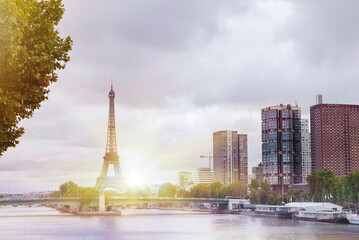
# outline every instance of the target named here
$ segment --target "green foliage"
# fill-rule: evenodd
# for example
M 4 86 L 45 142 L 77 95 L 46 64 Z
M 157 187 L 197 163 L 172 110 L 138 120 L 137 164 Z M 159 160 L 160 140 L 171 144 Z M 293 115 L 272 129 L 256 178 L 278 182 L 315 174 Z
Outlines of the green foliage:
M 250 186 L 251 191 L 253 188 L 254 190 L 258 190 L 259 185 L 256 179 L 252 179 L 249 188 Z
M 247 194 L 247 185 L 246 183 L 241 181 L 237 181 L 232 184 L 232 191 L 233 189 L 232 196 L 234 196 L 245 197 Z
M 230 185 L 223 185 L 219 182 L 215 182 L 211 184 L 206 184 L 202 183 L 192 187 L 191 191 L 187 194 L 190 195 L 196 198 L 224 198 L 227 196 L 238 196 L 245 197 L 247 192 L 247 188 L 245 184 L 243 184 L 240 182 L 236 182 Z
M 335 177 L 334 173 L 330 170 L 324 169 L 320 171 L 314 172 L 309 176 L 307 178 L 309 189 L 314 201 L 329 201 L 341 204 L 347 202 L 358 203 L 359 199 L 359 171 L 351 173 L 345 176 L 341 177 Z
M 305 191 L 306 192 L 303 192 L 300 194 L 302 201 L 306 202 L 311 200 L 311 196 L 309 192 Z
M 258 182 L 255 180 L 257 179 L 252 179 L 250 186 L 250 199 L 252 204 L 259 204 L 257 203 L 266 204 L 276 204 L 276 200 L 275 196 L 276 196 L 275 192 L 270 189 L 270 186 L 267 181 L 265 181 L 260 183 L 260 189 Z M 271 197 L 268 201 L 269 196 L 271 196 Z
M 59 191 L 55 191 L 51 193 L 50 196 L 51 197 L 58 198 L 56 197 L 61 197 L 61 192 Z
M 39 108 L 41 103 L 48 98 L 49 88 L 50 83 L 56 82 L 58 78 L 56 70 L 63 69 L 70 58 L 68 54 L 72 46 L 72 41 L 70 37 L 64 38 L 59 37 L 59 32 L 55 29 L 63 15 L 64 9 L 61 0 L 29 0 L 25 1 L 21 0 L 0 0 L 0 157 L 9 147 L 13 147 L 18 143 L 18 139 L 24 132 L 24 128 L 17 126 L 22 119 L 29 118 L 33 115 L 34 110 Z
M 214 183 L 210 184 L 209 189 L 209 194 L 211 198 L 219 198 L 220 196 L 221 188 L 224 186 L 219 182 L 212 182 Z
M 80 187 L 80 204 L 83 206 L 87 205 L 92 202 L 94 201 L 99 197 L 100 193 L 98 189 L 94 187 Z
M 226 196 L 230 196 L 234 195 L 231 193 L 233 193 L 233 189 L 232 185 L 224 185 L 226 186 L 222 186 L 219 192 L 219 198 L 225 198 Z
M 327 201 L 328 196 L 333 192 L 335 186 L 336 178 L 333 171 L 326 169 L 322 169 L 324 170 L 314 172 L 310 175 L 307 178 L 308 185 L 310 193 L 313 195 L 313 200 L 317 202 L 326 201 Z
M 191 193 L 192 197 L 197 198 L 207 198 L 211 197 L 210 189 L 210 185 L 208 184 L 200 183 L 191 188 Z M 218 193 L 220 194 L 220 189 L 218 189 Z
M 181 198 L 191 198 L 192 196 L 191 192 L 189 191 L 187 191 L 183 189 L 179 189 L 176 194 L 176 197 Z
M 161 186 L 159 190 L 159 194 L 158 192 L 159 197 L 175 197 L 176 191 L 176 186 L 172 185 L 174 184 L 169 183 L 165 183 L 162 185 Z
M 260 196 L 260 203 L 265 204 L 267 203 L 267 199 L 270 193 L 271 193 L 270 186 L 266 180 L 263 182 L 261 182 Z
M 80 187 L 72 181 L 68 181 L 60 185 L 59 190 L 54 192 L 49 196 L 54 197 L 80 197 L 80 202 L 82 206 L 87 205 L 92 202 L 96 200 L 99 195 L 100 195 L 99 190 L 94 187 Z
M 282 205 L 283 201 L 282 200 L 283 196 L 281 195 L 277 195 L 275 198 L 277 206 L 278 205 Z
M 276 199 L 273 194 L 269 194 L 267 200 L 267 204 L 274 205 L 276 204 Z
M 59 189 L 60 191 L 61 196 L 70 197 L 76 197 L 77 195 L 78 185 L 71 181 L 69 181 L 60 185 Z M 76 191 L 76 195 L 75 193 Z
M 253 188 L 252 187 L 250 194 L 250 200 L 252 204 L 256 204 L 260 203 L 260 190 Z
M 299 190 L 293 189 L 288 189 L 287 193 L 285 194 L 286 202 L 293 202 L 297 201 L 298 198 L 299 202 L 301 198 L 301 194 Z
M 335 196 L 333 200 L 339 203 L 347 202 L 358 203 L 359 201 L 359 171 L 357 171 L 349 174 L 340 178 L 337 178 L 335 182 L 332 195 Z

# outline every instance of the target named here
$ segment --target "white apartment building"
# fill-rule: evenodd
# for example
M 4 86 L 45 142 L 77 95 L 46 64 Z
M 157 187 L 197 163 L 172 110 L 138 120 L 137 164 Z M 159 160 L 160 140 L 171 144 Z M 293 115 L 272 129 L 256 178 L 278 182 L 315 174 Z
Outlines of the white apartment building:
M 208 168 L 198 168 L 193 174 L 193 179 L 194 185 L 196 185 L 200 183 L 210 184 L 213 183 L 213 174 L 212 169 Z
M 192 172 L 188 171 L 180 171 L 178 174 L 178 184 L 180 189 L 183 189 L 189 191 L 190 189 L 193 185 L 193 176 Z
M 309 119 L 301 119 L 301 134 L 302 154 L 302 183 L 303 183 L 307 184 L 306 177 L 310 175 L 312 171 L 311 154 L 311 141 L 309 129 L 310 128 L 309 123 Z

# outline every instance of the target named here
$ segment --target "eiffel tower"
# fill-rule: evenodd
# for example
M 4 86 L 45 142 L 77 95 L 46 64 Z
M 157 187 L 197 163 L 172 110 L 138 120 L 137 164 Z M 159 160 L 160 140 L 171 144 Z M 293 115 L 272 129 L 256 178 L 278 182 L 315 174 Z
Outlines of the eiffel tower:
M 126 182 L 124 177 L 121 171 L 118 153 L 117 152 L 116 136 L 115 123 L 115 117 L 114 104 L 115 92 L 114 93 L 112 83 L 111 85 L 111 89 L 109 93 L 109 115 L 107 135 L 107 139 L 106 150 L 103 164 L 102 169 L 100 175 L 97 179 L 96 187 L 101 191 L 101 194 L 104 194 L 105 189 L 110 188 L 115 189 L 120 192 L 124 192 L 126 189 Z M 110 165 L 113 165 L 114 171 L 114 176 L 108 176 L 108 170 Z

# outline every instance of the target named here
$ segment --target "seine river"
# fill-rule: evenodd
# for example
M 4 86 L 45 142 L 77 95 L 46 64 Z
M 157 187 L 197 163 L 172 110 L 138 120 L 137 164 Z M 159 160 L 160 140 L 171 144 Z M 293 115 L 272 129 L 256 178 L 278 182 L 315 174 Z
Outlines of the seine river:
M 251 216 L 208 214 L 201 214 L 179 211 L 129 209 L 123 210 L 123 215 L 115 217 L 83 217 L 64 214 L 50 208 L 42 207 L 0 207 L 0 239 L 33 239 L 37 240 L 66 239 L 84 239 L 88 240 L 97 239 L 182 239 L 264 239 L 268 240 L 283 239 L 338 239 L 342 240 L 349 239 L 359 239 L 359 225 L 324 223 L 249 217 Z

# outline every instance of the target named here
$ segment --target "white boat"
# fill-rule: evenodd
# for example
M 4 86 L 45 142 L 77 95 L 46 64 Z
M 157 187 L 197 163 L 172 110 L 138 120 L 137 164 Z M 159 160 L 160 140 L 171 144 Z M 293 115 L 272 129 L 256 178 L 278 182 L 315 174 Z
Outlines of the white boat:
M 296 220 L 317 221 L 325 222 L 342 223 L 348 223 L 346 216 L 344 212 L 336 211 L 329 209 L 314 207 L 306 207 L 308 208 L 298 210 L 297 212 L 293 213 L 292 218 Z
M 358 210 L 357 214 L 353 213 L 347 214 L 346 217 L 350 224 L 358 224 L 359 226 L 359 212 Z
M 255 213 L 254 216 L 261 217 L 268 217 L 287 218 L 291 218 L 292 213 L 296 210 L 292 208 L 285 206 L 265 205 L 256 205 Z

